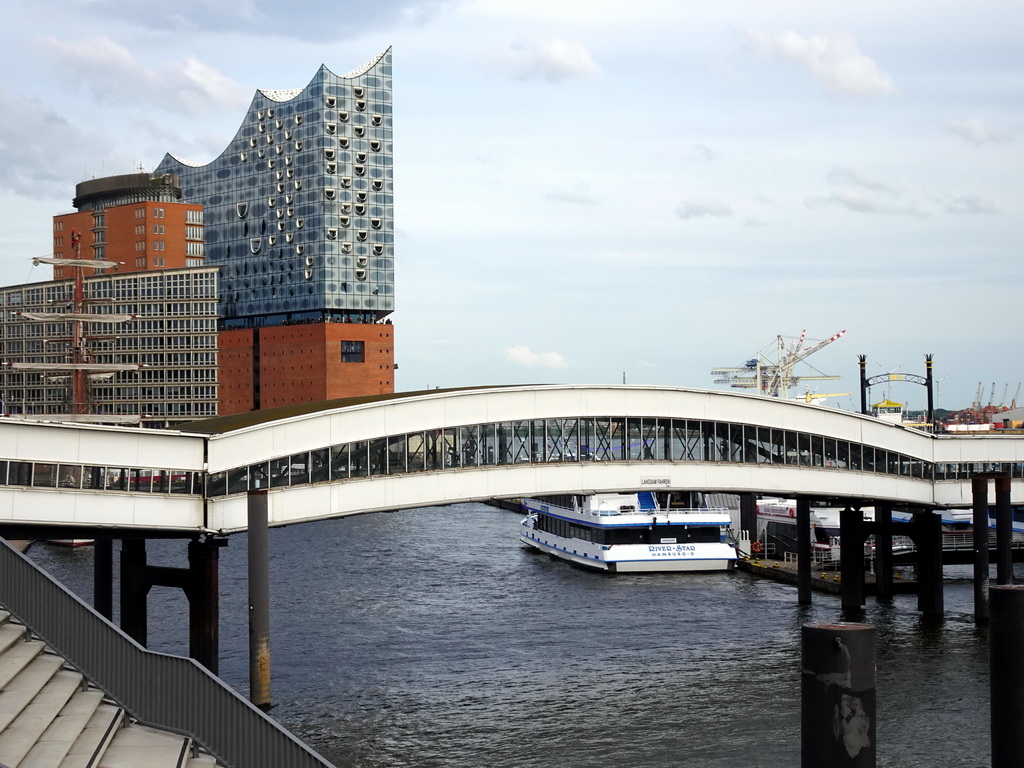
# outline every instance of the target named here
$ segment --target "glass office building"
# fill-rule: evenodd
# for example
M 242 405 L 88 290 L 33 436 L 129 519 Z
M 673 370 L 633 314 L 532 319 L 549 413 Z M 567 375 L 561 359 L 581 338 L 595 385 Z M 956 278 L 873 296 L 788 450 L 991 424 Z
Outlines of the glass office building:
M 167 154 L 154 174 L 177 174 L 185 202 L 205 205 L 205 264 L 219 267 L 219 316 L 222 331 L 307 323 L 379 323 L 394 310 L 394 264 L 392 110 L 392 56 L 390 48 L 360 68 L 339 76 L 323 66 L 304 89 L 257 91 L 237 133 L 220 156 L 206 165 L 189 164 Z

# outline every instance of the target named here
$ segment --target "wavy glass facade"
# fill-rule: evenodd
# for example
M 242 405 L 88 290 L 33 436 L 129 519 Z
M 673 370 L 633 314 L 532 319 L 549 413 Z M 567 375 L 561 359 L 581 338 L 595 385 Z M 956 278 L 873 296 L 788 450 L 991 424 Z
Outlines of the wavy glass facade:
M 394 264 L 392 108 L 392 55 L 389 49 L 362 67 L 339 77 L 323 66 L 305 88 L 287 91 L 258 90 L 237 133 L 220 157 L 205 165 L 190 165 L 167 154 L 154 173 L 174 173 L 179 177 L 185 202 L 205 205 L 205 264 L 220 267 L 220 313 L 222 329 L 252 328 L 302 322 L 379 322 L 394 310 Z

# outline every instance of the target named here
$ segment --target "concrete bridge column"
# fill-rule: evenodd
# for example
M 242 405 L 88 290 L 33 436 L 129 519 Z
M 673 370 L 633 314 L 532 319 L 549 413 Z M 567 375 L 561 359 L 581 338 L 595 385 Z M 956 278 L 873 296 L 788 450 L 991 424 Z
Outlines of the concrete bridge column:
M 923 510 L 914 513 L 912 523 L 917 551 L 916 573 L 918 592 L 918 610 L 927 616 L 942 616 L 944 611 L 942 561 L 942 540 L 941 517 L 930 510 Z
M 122 630 L 141 645 L 146 646 L 148 642 L 147 601 L 148 593 L 152 585 L 144 577 L 146 566 L 146 539 L 123 539 L 121 548 L 120 569 L 120 620 Z
M 748 533 L 751 542 L 757 539 L 756 500 L 756 496 L 751 493 L 740 493 L 739 500 L 740 529 Z
M 892 509 L 891 502 L 880 502 L 875 504 L 875 568 L 876 602 L 890 602 L 893 596 Z
M 810 511 L 810 500 L 806 497 L 797 497 L 796 502 L 798 570 L 798 604 L 803 605 L 810 605 L 812 601 L 811 546 Z
M 988 603 L 990 555 L 989 549 L 988 500 L 988 476 L 974 476 L 972 481 L 973 534 L 972 538 L 974 590 L 974 612 L 976 624 L 988 623 L 989 618 L 989 607 Z
M 1011 481 L 1009 476 L 996 477 L 995 484 L 996 509 L 997 551 L 997 585 L 1003 585 L 1013 584 L 1012 529 L 1011 490 Z
M 113 618 L 113 540 L 109 538 L 101 538 L 94 541 L 94 579 L 93 604 L 96 611 L 111 622 Z
M 863 512 L 859 509 L 852 509 L 848 506 L 840 511 L 840 537 L 841 605 L 844 613 L 861 613 L 864 603 L 865 560 L 864 549 L 865 532 L 863 522 Z

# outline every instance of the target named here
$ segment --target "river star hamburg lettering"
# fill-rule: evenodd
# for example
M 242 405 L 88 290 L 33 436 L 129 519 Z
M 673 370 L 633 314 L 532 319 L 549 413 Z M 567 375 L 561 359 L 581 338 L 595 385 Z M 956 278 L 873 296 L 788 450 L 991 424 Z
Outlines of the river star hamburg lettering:
M 648 545 L 649 552 L 654 557 L 693 557 L 696 553 L 696 549 L 695 545 L 676 544 L 674 545 Z

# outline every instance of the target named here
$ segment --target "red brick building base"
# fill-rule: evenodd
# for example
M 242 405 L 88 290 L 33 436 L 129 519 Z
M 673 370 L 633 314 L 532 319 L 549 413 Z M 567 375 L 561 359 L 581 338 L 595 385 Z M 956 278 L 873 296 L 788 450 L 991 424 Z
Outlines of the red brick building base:
M 220 416 L 299 403 L 394 392 L 394 369 L 393 324 L 318 323 L 223 331 L 218 334 Z

